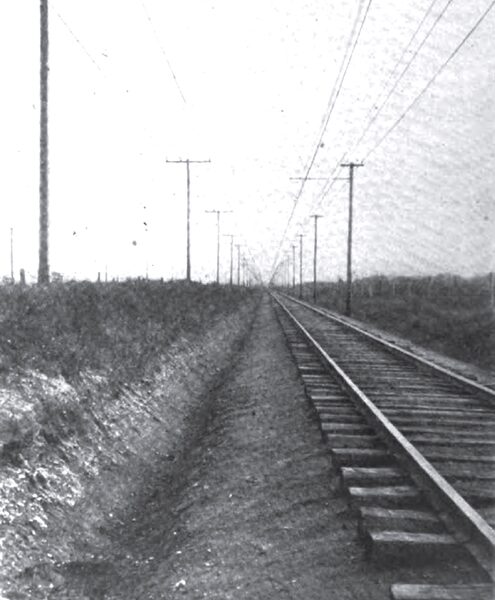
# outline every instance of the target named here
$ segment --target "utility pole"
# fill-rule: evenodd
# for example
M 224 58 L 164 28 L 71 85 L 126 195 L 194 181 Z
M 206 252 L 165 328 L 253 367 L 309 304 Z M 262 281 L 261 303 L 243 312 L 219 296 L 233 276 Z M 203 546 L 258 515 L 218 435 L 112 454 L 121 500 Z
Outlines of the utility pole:
M 294 294 L 295 292 L 295 272 L 296 266 L 295 261 L 296 263 L 295 255 L 296 245 L 292 243 L 292 289 Z
M 313 300 L 316 304 L 317 294 L 317 224 L 318 220 L 323 215 L 315 214 L 310 216 L 314 219 L 314 250 L 313 273 Z
M 191 270 L 190 247 L 190 164 L 206 163 L 210 163 L 212 161 L 210 159 L 206 160 L 195 160 L 187 159 L 185 160 L 166 160 L 167 163 L 182 164 L 186 164 L 187 184 L 187 222 L 186 229 L 187 227 L 186 244 L 186 280 L 191 282 Z
M 240 286 L 240 265 L 241 267 L 240 250 L 241 246 L 240 244 L 236 244 L 237 254 L 237 285 Z
M 48 9 L 48 0 L 40 0 L 40 172 L 39 195 L 39 253 L 38 284 L 49 284 L 48 243 L 48 80 L 49 32 Z
M 230 274 L 229 281 L 231 288 L 233 284 L 233 245 L 234 235 L 232 234 L 224 234 L 224 237 L 229 237 L 230 239 Z
M 303 240 L 304 234 L 298 234 L 299 240 L 299 296 L 301 300 L 303 297 Z
M 14 283 L 15 279 L 14 278 L 14 260 L 13 239 L 13 228 L 10 228 L 10 257 L 11 277 L 11 283 Z
M 364 166 L 364 163 L 358 163 L 351 162 L 347 163 L 342 163 L 341 167 L 349 168 L 349 205 L 348 228 L 347 260 L 347 281 L 346 304 L 346 315 L 351 317 L 352 313 L 352 236 L 353 214 L 353 192 L 354 170 L 355 168 Z
M 220 215 L 223 213 L 231 213 L 234 211 L 228 210 L 230 211 L 220 210 L 215 209 L 213 210 L 208 210 L 204 212 L 211 214 L 216 214 L 217 218 L 217 252 L 216 279 L 218 285 L 220 281 Z

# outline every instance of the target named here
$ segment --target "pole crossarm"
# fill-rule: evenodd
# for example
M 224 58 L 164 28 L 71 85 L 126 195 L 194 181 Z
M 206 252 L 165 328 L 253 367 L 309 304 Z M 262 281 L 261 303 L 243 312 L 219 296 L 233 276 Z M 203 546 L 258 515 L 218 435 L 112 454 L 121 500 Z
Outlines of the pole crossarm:
M 301 181 L 299 180 L 309 181 L 307 180 L 314 181 L 318 181 L 322 180 L 327 181 L 328 179 L 328 177 L 291 177 L 288 179 L 292 180 L 296 180 Z

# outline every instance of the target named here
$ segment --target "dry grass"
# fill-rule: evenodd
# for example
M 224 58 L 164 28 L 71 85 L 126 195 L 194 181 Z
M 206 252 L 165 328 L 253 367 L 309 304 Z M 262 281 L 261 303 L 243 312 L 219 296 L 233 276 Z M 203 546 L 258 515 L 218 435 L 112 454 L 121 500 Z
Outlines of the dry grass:
M 128 381 L 141 377 L 158 362 L 166 347 L 184 333 L 202 332 L 212 320 L 232 312 L 252 293 L 244 289 L 182 282 L 137 281 L 102 283 L 77 282 L 58 283 L 45 287 L 4 286 L 0 288 L 0 368 L 4 373 L 17 368 L 34 368 L 50 375 L 60 374 L 70 380 L 76 378 L 81 371 L 88 368 L 104 372 L 113 379 Z
M 495 313 L 490 304 L 490 281 L 488 276 L 468 279 L 452 276 L 440 275 L 436 277 L 413 278 L 403 277 L 390 278 L 376 277 L 358 280 L 353 288 L 353 317 L 372 323 L 383 329 L 400 335 L 414 342 L 457 359 L 475 364 L 483 368 L 493 369 L 495 365 Z M 341 282 L 333 284 L 320 284 L 318 295 L 318 303 L 331 309 L 344 312 L 345 284 Z M 308 299 L 311 293 L 309 286 L 305 291 Z

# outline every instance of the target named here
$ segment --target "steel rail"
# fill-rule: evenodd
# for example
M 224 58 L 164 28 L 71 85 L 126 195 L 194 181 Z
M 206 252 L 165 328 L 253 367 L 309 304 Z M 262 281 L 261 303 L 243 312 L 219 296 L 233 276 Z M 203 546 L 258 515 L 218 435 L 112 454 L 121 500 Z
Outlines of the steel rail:
M 327 309 L 317 307 L 288 295 L 283 293 L 278 294 L 297 304 L 338 323 L 356 332 L 389 351 L 391 353 L 401 357 L 408 361 L 435 373 L 437 375 L 451 381 L 453 380 L 465 389 L 475 393 L 484 400 L 495 406 L 495 391 L 484 385 L 480 384 L 449 369 L 436 364 L 405 349 L 394 343 L 381 338 L 340 317 Z
M 318 354 L 324 366 L 334 374 L 344 389 L 348 392 L 358 408 L 372 428 L 376 431 L 389 450 L 407 470 L 414 482 L 425 495 L 436 510 L 440 519 L 460 544 L 465 547 L 491 578 L 495 580 L 494 566 L 495 554 L 495 532 L 489 525 L 444 478 L 433 466 L 407 439 L 359 388 L 282 302 L 277 296 L 272 293 L 273 298 Z

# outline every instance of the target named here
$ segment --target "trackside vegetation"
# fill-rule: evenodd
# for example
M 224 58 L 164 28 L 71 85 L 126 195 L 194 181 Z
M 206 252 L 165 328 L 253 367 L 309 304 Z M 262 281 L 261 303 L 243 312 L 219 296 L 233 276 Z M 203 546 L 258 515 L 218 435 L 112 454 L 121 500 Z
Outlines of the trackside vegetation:
M 432 277 L 394 277 L 376 276 L 357 280 L 353 287 L 353 317 L 408 339 L 413 342 L 456 359 L 487 369 L 495 369 L 495 313 L 493 303 L 493 279 L 490 275 L 470 278 L 464 278 L 452 275 L 439 275 Z M 345 300 L 345 281 L 334 283 L 322 283 L 318 288 L 318 304 L 344 314 Z M 305 286 L 305 298 L 311 299 L 312 287 Z
M 5 285 L 0 287 L 0 371 L 4 374 L 14 369 L 23 368 L 36 369 L 48 375 L 60 375 L 72 381 L 85 369 L 101 371 L 114 380 L 131 381 L 142 377 L 156 366 L 167 347 L 183 334 L 200 333 L 210 326 L 212 322 L 237 310 L 243 302 L 254 297 L 254 292 L 243 288 L 182 282 L 166 282 L 142 280 L 133 280 L 122 282 L 97 283 L 83 282 L 54 283 L 48 286 Z

